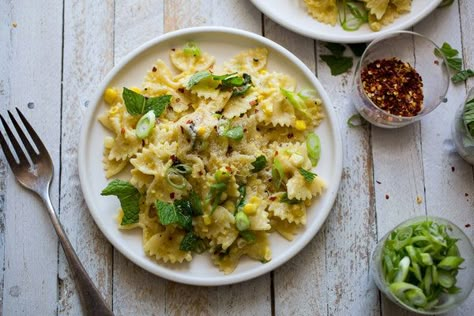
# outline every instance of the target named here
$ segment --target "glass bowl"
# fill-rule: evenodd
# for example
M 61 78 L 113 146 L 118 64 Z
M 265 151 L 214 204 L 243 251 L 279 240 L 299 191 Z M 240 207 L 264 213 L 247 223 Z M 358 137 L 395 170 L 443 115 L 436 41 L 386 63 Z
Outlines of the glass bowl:
M 470 240 L 460 228 L 448 220 L 442 218 L 431 216 L 419 216 L 403 222 L 385 235 L 378 243 L 372 255 L 371 262 L 371 273 L 377 286 L 385 295 L 389 299 L 398 305 L 410 311 L 426 315 L 441 314 L 451 310 L 459 306 L 470 294 L 474 285 L 474 249 Z M 441 224 L 446 226 L 446 231 L 451 238 L 459 239 L 456 243 L 459 251 L 459 255 L 465 260 L 460 266 L 456 278 L 455 286 L 460 288 L 459 292 L 451 294 L 447 293 L 442 293 L 438 298 L 438 303 L 428 308 L 416 308 L 408 305 L 396 296 L 390 289 L 384 276 L 383 266 L 384 254 L 384 247 L 387 240 L 393 231 L 402 229 L 417 223 L 423 222 L 429 220 L 435 223 Z M 438 267 L 438 273 L 442 269 Z M 409 269 L 413 269 L 412 264 Z M 422 286 L 422 281 L 418 286 Z
M 410 124 L 419 120 L 432 111 L 442 102 L 446 102 L 445 97 L 449 87 L 450 76 L 448 68 L 444 58 L 435 55 L 434 51 L 440 48 L 429 39 L 417 33 L 407 31 L 391 32 L 370 43 L 361 58 L 357 66 L 353 80 L 352 93 L 352 102 L 362 117 L 371 123 L 377 126 L 387 128 L 397 128 Z M 388 59 L 397 58 L 398 59 L 411 65 L 421 77 L 423 85 L 423 104 L 420 112 L 413 116 L 401 116 L 392 114 L 380 108 L 370 99 L 362 85 L 362 73 L 367 67 L 371 63 L 378 60 Z
M 468 132 L 465 124 L 463 118 L 465 107 L 468 102 L 469 101 L 474 99 L 474 88 L 471 88 L 466 97 L 464 101 L 456 112 L 454 122 L 452 128 L 452 137 L 456 147 L 456 149 L 460 156 L 470 164 L 474 165 L 474 138 Z

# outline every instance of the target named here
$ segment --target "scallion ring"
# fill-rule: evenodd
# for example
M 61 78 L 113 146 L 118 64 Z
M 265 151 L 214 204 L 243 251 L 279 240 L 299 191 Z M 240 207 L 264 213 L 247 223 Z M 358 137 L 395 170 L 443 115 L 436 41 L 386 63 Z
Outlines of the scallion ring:
M 181 190 L 185 189 L 188 183 L 184 176 L 178 172 L 173 168 L 168 168 L 166 174 L 166 180 L 169 185 L 176 189 Z
M 155 114 L 153 110 L 151 110 L 141 117 L 136 126 L 136 136 L 141 139 L 142 139 L 146 138 L 154 127 L 156 123 L 156 118 Z
M 176 164 L 178 165 L 174 165 L 172 168 L 176 170 L 179 174 L 186 175 L 190 174 L 192 172 L 192 168 L 189 166 L 185 164 Z

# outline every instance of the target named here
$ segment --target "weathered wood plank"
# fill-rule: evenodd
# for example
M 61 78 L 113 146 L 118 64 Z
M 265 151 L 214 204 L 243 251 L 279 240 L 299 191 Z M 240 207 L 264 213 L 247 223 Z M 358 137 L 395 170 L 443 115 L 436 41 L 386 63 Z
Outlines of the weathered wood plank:
M 112 248 L 95 224 L 84 201 L 80 186 L 77 163 L 77 152 L 81 125 L 91 97 L 102 78 L 113 65 L 113 36 L 114 6 L 112 1 L 65 1 L 64 18 L 64 49 L 62 121 L 61 154 L 62 161 L 61 178 L 61 221 L 78 255 L 93 281 L 109 304 L 112 300 Z M 66 260 L 61 249 L 59 260 L 59 292 L 58 313 L 62 315 L 82 315 L 82 307 Z
M 423 120 L 421 132 L 426 194 L 426 206 L 428 215 L 433 215 L 447 218 L 462 228 L 469 237 L 474 241 L 474 230 L 470 228 L 465 228 L 465 224 L 472 223 L 474 204 L 472 197 L 474 193 L 474 186 L 472 166 L 468 164 L 455 152 L 454 145 L 451 139 L 451 130 L 455 112 L 465 97 L 465 84 L 456 85 L 452 84 L 448 93 L 448 103 L 439 105 L 441 106 Z M 414 30 L 427 36 L 440 45 L 446 41 L 461 52 L 463 51 L 461 44 L 461 25 L 459 13 L 464 16 L 465 12 L 459 10 L 458 1 L 447 8 L 437 10 L 426 20 L 417 25 Z M 460 308 L 446 315 L 474 315 L 474 294 Z M 466 44 L 465 50 L 468 54 L 464 57 L 472 55 L 472 30 L 471 24 L 464 31 L 471 39 Z M 463 7 L 465 8 L 468 1 L 464 1 Z M 472 17 L 472 11 L 468 11 Z M 417 56 L 421 58 L 426 56 Z
M 113 292 L 114 312 L 118 315 L 162 315 L 166 314 L 165 295 L 165 287 L 166 281 L 149 273 L 132 263 L 116 250 L 114 250 L 114 271 Z M 163 1 L 155 0 L 142 1 L 124 0 L 117 0 L 115 4 L 115 18 L 114 31 L 115 35 L 114 48 L 114 62 L 118 62 L 134 49 L 149 40 L 163 34 L 163 12 L 164 8 Z
M 326 283 L 325 277 L 326 255 L 325 248 L 326 240 L 323 228 L 311 243 L 306 247 L 294 258 L 289 262 L 278 269 L 274 273 L 275 315 L 314 315 L 325 314 L 327 310 Z M 316 68 L 315 41 L 286 30 L 266 17 L 264 19 L 264 36 L 280 44 L 291 51 L 300 59 L 314 72 Z
M 1 29 L 2 47 L 0 55 L 0 78 L 1 112 L 5 115 L 7 109 L 12 110 L 16 105 L 21 109 L 42 138 L 51 155 L 56 168 L 59 166 L 59 128 L 51 129 L 59 126 L 60 118 L 61 46 L 62 3 L 32 3 L 28 1 L 2 1 Z M 20 186 L 10 172 L 3 167 L 2 173 L 7 176 L 2 178 L 2 212 L 5 217 L 5 241 L 3 306 L 2 312 L 8 315 L 32 314 L 51 315 L 56 314 L 57 284 L 57 239 L 48 216 L 39 200 Z M 52 188 L 52 197 L 53 205 L 58 206 L 58 172 L 56 172 Z M 33 102 L 35 107 L 29 110 L 26 105 Z M 44 117 L 49 118 L 45 125 Z
M 347 119 L 356 112 L 351 103 L 349 94 L 354 69 L 347 73 L 337 77 L 331 76 L 328 66 L 318 59 L 318 76 L 331 98 L 339 120 L 339 125 L 343 141 L 344 164 L 341 184 L 336 202 L 325 224 L 326 252 L 325 280 L 327 291 L 327 315 L 378 315 L 380 312 L 378 292 L 371 278 L 369 271 L 370 256 L 377 240 L 373 178 L 373 164 L 370 146 L 370 128 L 348 128 Z M 322 42 L 318 42 L 318 55 L 328 53 Z

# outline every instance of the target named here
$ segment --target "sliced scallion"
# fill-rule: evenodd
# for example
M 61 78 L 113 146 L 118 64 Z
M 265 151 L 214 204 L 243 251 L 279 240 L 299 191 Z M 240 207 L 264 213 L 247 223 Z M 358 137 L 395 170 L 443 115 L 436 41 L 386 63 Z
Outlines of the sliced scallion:
M 308 157 L 310 160 L 313 167 L 316 166 L 320 158 L 321 150 L 321 146 L 319 136 L 314 133 L 309 133 L 307 136 L 306 141 L 306 145 Z
M 143 139 L 147 137 L 150 133 L 154 127 L 156 123 L 156 118 L 155 114 L 153 110 L 151 110 L 141 117 L 136 126 L 136 136 L 141 139 Z
M 178 172 L 173 168 L 168 168 L 166 174 L 166 180 L 169 185 L 176 189 L 181 190 L 185 189 L 188 183 L 184 176 Z

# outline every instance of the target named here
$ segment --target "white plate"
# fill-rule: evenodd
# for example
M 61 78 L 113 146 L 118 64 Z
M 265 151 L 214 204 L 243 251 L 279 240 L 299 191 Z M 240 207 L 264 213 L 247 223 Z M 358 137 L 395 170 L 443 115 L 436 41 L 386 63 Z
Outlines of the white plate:
M 250 0 L 259 10 L 276 22 L 289 29 L 295 32 L 312 38 L 330 42 L 347 43 L 369 42 L 386 33 L 398 30 L 406 29 L 417 23 L 435 9 L 440 4 L 442 0 L 413 0 L 412 4 L 412 8 L 410 12 L 402 15 L 391 24 L 384 27 L 378 32 L 371 31 L 367 24 L 355 31 L 346 31 L 340 26 L 339 22 L 334 26 L 318 22 L 308 14 L 303 0 Z
M 239 30 L 219 27 L 202 27 L 181 30 L 163 35 L 141 46 L 122 61 L 110 72 L 99 87 L 92 101 L 90 110 L 82 128 L 78 161 L 81 184 L 84 196 L 91 213 L 97 225 L 110 242 L 124 255 L 139 266 L 161 277 L 181 283 L 210 286 L 236 283 L 256 277 L 274 269 L 295 255 L 313 238 L 324 222 L 335 200 L 341 176 L 342 164 L 342 145 L 334 111 L 328 96 L 320 83 L 309 69 L 291 53 L 274 42 L 255 34 Z M 103 139 L 108 133 L 97 120 L 98 115 L 107 109 L 102 99 L 103 91 L 110 86 L 140 86 L 146 73 L 158 57 L 168 62 L 168 51 L 174 47 L 179 47 L 191 40 L 197 42 L 201 49 L 215 56 L 218 64 L 243 50 L 256 47 L 267 47 L 270 53 L 268 65 L 268 69 L 286 73 L 297 79 L 298 88 L 313 87 L 318 91 L 324 103 L 326 118 L 316 131 L 321 138 L 322 156 L 316 170 L 327 182 L 327 189 L 308 211 L 306 229 L 291 243 L 273 233 L 270 240 L 272 249 L 273 259 L 265 264 L 245 258 L 241 260 L 236 270 L 231 275 L 225 275 L 212 264 L 209 255 L 196 255 L 190 263 L 171 265 L 158 262 L 146 256 L 142 247 L 142 229 L 127 231 L 119 230 L 115 219 L 119 206 L 118 199 L 111 197 L 102 197 L 99 192 L 108 184 L 102 166 Z

